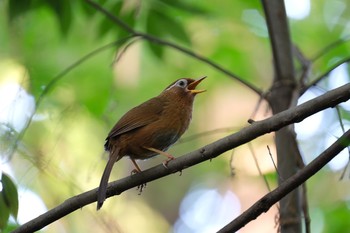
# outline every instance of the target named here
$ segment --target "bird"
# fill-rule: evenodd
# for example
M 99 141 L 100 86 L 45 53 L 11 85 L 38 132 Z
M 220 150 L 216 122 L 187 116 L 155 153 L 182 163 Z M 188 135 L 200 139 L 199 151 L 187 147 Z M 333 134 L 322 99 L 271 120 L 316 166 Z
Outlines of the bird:
M 122 157 L 127 156 L 130 158 L 135 168 L 131 173 L 138 173 L 142 171 L 135 160 L 142 160 L 150 158 L 160 154 L 167 158 L 162 164 L 167 167 L 168 162 L 174 159 L 172 155 L 166 152 L 168 148 L 176 142 L 184 133 L 187 129 L 191 120 L 194 99 L 197 94 L 207 91 L 195 89 L 200 82 L 204 80 L 206 76 L 197 79 L 187 78 L 178 79 L 167 87 L 158 95 L 131 109 L 123 115 L 110 131 L 105 141 L 105 149 L 109 154 L 109 158 L 100 181 L 97 196 L 97 211 L 101 208 L 106 198 L 108 180 L 115 162 L 119 161 Z

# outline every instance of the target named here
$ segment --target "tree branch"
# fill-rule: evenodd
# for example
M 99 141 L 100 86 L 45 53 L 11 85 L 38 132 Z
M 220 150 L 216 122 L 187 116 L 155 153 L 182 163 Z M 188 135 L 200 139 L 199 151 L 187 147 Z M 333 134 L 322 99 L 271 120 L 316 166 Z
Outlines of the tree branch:
M 340 103 L 350 99 L 350 84 L 345 85 L 333 90 L 293 108 L 282 112 L 262 121 L 255 122 L 251 125 L 244 128 L 240 131 L 236 133 L 223 138 L 199 149 L 177 158 L 169 163 L 167 169 L 163 165 L 159 165 L 134 175 L 109 183 L 107 191 L 107 198 L 118 195 L 127 190 L 182 170 L 202 162 L 209 160 L 218 156 L 227 151 L 239 146 L 265 134 L 275 131 L 283 127 L 293 123 L 299 122 L 311 115 L 330 107 L 333 107 Z M 58 206 L 50 210 L 36 218 L 24 224 L 13 231 L 15 233 L 33 232 L 39 230 L 53 222 L 76 210 L 96 201 L 97 197 L 97 188 L 68 199 Z
M 284 1 L 268 0 L 262 0 L 262 4 L 264 9 L 272 49 L 275 73 L 274 79 L 268 100 L 274 115 L 275 114 L 297 105 L 297 100 L 299 97 L 299 93 L 297 90 L 297 80 L 295 76 L 292 52 L 292 44 L 289 31 L 289 27 L 285 8 Z M 279 184 L 285 179 L 295 174 L 303 166 L 303 162 L 296 139 L 295 132 L 293 127 L 286 127 L 276 132 L 275 136 L 275 140 L 277 156 L 277 165 L 279 172 Z M 279 216 L 279 228 L 280 232 L 284 233 L 301 232 L 301 200 L 302 198 L 298 190 L 296 190 L 280 201 Z
M 236 80 L 246 86 L 252 90 L 257 94 L 261 96 L 263 95 L 263 91 L 256 87 L 252 84 L 239 77 L 239 76 L 224 68 L 218 64 L 212 61 L 207 58 L 196 53 L 184 47 L 180 46 L 176 44 L 162 39 L 146 33 L 140 32 L 135 30 L 124 22 L 119 18 L 101 6 L 97 3 L 91 0 L 84 0 L 89 4 L 96 10 L 101 12 L 117 25 L 135 37 L 140 37 L 150 42 L 166 46 L 174 49 L 181 52 L 202 62 L 208 65 L 230 77 Z
M 341 65 L 345 63 L 346 63 L 350 62 L 350 57 L 347 57 L 340 60 L 333 65 L 326 71 L 322 74 L 317 77 L 307 85 L 303 88 L 300 91 L 300 95 L 304 94 L 310 87 L 315 85 L 320 82 L 320 81 L 326 77 L 335 69 Z
M 284 3 L 283 1 L 267 0 L 262 0 L 262 4 L 264 9 L 271 43 L 274 61 L 275 75 L 275 81 L 280 81 L 287 80 L 293 82 L 295 81 L 294 76 L 294 69 L 292 53 L 292 46 L 289 33 L 289 29 L 287 19 Z
M 344 149 L 350 144 L 350 129 L 341 137 L 308 165 L 297 173 L 282 183 L 274 190 L 263 197 L 247 210 L 234 220 L 219 231 L 217 232 L 222 233 L 235 232 L 240 229 L 244 226 L 251 221 L 255 219 L 261 214 L 268 211 L 272 205 L 273 205 L 289 193 L 295 189 L 306 181 L 315 174 Z

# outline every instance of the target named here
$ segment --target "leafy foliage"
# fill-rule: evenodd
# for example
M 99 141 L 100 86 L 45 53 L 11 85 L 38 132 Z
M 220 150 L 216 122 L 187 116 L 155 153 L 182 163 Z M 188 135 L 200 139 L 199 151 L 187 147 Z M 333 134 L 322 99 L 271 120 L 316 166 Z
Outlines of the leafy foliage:
M 9 0 L 9 14 L 10 22 L 14 21 L 16 18 L 20 17 L 24 14 L 42 7 L 47 7 L 55 13 L 58 21 L 59 21 L 60 28 L 63 34 L 68 33 L 72 19 L 72 11 L 71 13 L 72 5 L 72 1 L 66 0 L 59 1 L 51 0 L 38 0 L 40 1 L 27 0 L 23 1 L 20 5 L 17 0 Z
M 0 230 L 2 230 L 6 228 L 9 217 L 12 216 L 16 219 L 17 218 L 18 210 L 18 194 L 16 186 L 14 183 L 7 174 L 3 173 L 2 172 L 1 180 L 2 190 L 0 193 L 0 210 L 1 208 L 0 215 Z
M 37 99 L 42 95 L 48 84 L 54 82 L 53 88 L 44 95 L 33 121 L 20 142 L 20 146 L 11 163 L 16 175 L 24 178 L 22 183 L 42 197 L 47 206 L 55 206 L 74 194 L 96 187 L 104 162 L 101 158 L 103 141 L 109 129 L 122 113 L 139 103 L 157 94 L 174 79 L 181 77 L 198 77 L 207 74 L 208 93 L 198 100 L 192 126 L 188 135 L 223 127 L 243 127 L 255 106 L 257 97 L 213 68 L 174 50 L 148 41 L 138 41 L 128 48 L 120 61 L 114 64 L 114 58 L 124 50 L 120 44 L 100 52 L 78 65 L 61 77 L 57 78 L 66 69 L 92 51 L 130 34 L 83 1 L 56 0 L 8 0 L 0 2 L 0 13 L 0 24 L 5 32 L 0 34 L 0 51 L 0 61 L 11 59 L 28 73 L 20 75 L 20 83 Z M 146 1 L 98 0 L 100 5 L 134 29 L 184 46 L 224 67 L 263 90 L 267 89 L 272 81 L 273 74 L 271 53 L 260 1 L 211 1 L 155 0 Z M 249 152 L 239 149 L 235 156 L 228 154 L 186 172 L 180 178 L 176 176 L 152 183 L 140 199 L 134 192 L 106 202 L 114 209 L 110 216 L 103 215 L 104 219 L 99 222 L 90 220 L 96 218 L 95 210 L 85 209 L 78 215 L 70 216 L 48 230 L 69 226 L 80 232 L 98 229 L 117 229 L 121 222 L 137 222 L 155 228 L 144 230 L 150 232 L 166 232 L 178 217 L 178 207 L 184 195 L 196 186 L 206 185 L 221 189 L 231 189 L 243 198 L 255 199 L 264 194 L 266 187 L 259 189 L 261 180 L 251 162 Z M 349 12 L 343 12 L 331 26 L 324 16 L 331 8 L 326 1 L 315 1 L 311 2 L 312 9 L 309 16 L 302 20 L 289 19 L 294 44 L 301 50 L 305 58 L 314 61 L 309 82 L 329 71 L 338 61 L 349 58 L 350 51 L 345 22 L 349 20 Z M 2 181 L 3 189 L 0 198 L 0 227 L 4 228 L 10 216 L 16 216 L 18 207 L 15 184 L 4 173 Z M 326 230 L 335 229 L 339 232 L 348 229 L 347 223 L 338 223 L 347 217 L 344 197 L 337 199 L 334 193 L 328 205 L 321 208 L 327 222 Z M 213 134 L 188 143 L 176 144 L 170 152 L 179 155 L 225 134 Z M 129 161 L 123 160 L 116 166 L 114 178 L 129 175 Z M 230 168 L 227 161 L 231 155 L 239 178 L 236 182 L 228 176 Z M 266 153 L 266 144 L 273 144 L 272 138 L 257 142 L 260 158 Z M 266 170 L 268 183 L 275 184 L 276 173 L 271 165 Z M 160 158 L 142 163 L 144 168 L 160 163 Z M 312 204 L 317 207 L 325 202 L 321 197 Z M 325 52 L 327 45 L 344 40 Z M 349 112 L 342 110 L 344 120 L 349 120 Z M 309 143 L 317 139 L 325 135 L 316 135 Z M 148 215 L 147 225 L 141 215 Z M 348 1 L 340 1 L 344 6 L 349 7 Z M 338 201 L 343 203 L 331 208 Z M 322 55 L 313 60 L 320 51 Z M 265 163 L 272 164 L 269 157 Z M 330 176 L 338 176 L 328 171 Z M 311 193 L 313 199 L 317 191 Z M 26 158 L 18 161 L 17 157 Z

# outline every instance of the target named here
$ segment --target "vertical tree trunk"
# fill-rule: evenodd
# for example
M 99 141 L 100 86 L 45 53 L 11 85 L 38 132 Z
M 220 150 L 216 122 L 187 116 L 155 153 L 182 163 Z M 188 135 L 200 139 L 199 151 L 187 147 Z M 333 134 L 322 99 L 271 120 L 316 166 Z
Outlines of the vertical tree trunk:
M 277 164 L 279 176 L 279 184 L 297 172 L 300 167 L 302 162 L 301 159 L 297 144 L 293 124 L 276 132 L 275 136 L 275 140 L 277 152 Z M 280 228 L 282 233 L 290 233 L 301 232 L 301 204 L 300 187 L 292 192 L 280 201 L 279 220 Z M 270 101 L 274 114 L 280 112 L 281 110 L 290 106 L 287 97 L 291 98 L 292 94 L 292 91 L 290 87 L 280 87 L 271 93 L 271 101 Z
M 297 82 L 295 77 L 292 54 L 292 46 L 290 38 L 288 25 L 285 8 L 283 0 L 262 0 L 267 22 L 274 61 L 274 80 L 268 96 L 268 100 L 274 115 L 296 105 L 296 96 Z M 300 153 L 297 144 L 293 124 L 276 132 L 275 136 L 275 140 L 277 152 L 277 164 L 279 176 L 279 184 L 286 179 L 297 172 L 302 163 Z M 280 229 L 282 233 L 290 233 L 301 232 L 301 198 L 299 188 L 291 193 L 280 201 L 279 221 L 280 225 Z

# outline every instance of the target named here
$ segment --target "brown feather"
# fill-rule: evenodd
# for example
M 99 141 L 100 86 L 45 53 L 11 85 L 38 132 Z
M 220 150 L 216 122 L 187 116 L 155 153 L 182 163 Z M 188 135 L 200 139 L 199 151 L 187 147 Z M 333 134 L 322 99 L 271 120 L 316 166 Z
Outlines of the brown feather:
M 109 133 L 106 139 L 105 149 L 110 152 L 110 156 L 101 179 L 98 194 L 97 210 L 101 208 L 106 197 L 108 182 L 109 177 L 114 164 L 124 156 L 129 156 L 134 163 L 137 171 L 141 171 L 134 159 L 146 159 L 154 156 L 161 152 L 164 152 L 181 137 L 188 127 L 192 116 L 192 108 L 195 95 L 204 91 L 194 89 L 205 77 L 197 80 L 189 79 L 180 79 L 170 85 L 159 95 L 129 110 L 115 125 Z M 165 153 L 160 153 L 168 156 L 168 160 L 173 157 Z
M 163 105 L 165 104 L 159 98 L 155 97 L 135 107 L 130 110 L 117 122 L 108 135 L 106 139 L 105 149 L 108 151 L 110 148 L 109 144 L 110 140 L 120 135 L 136 129 L 142 127 L 151 123 L 158 120 L 164 108 Z

